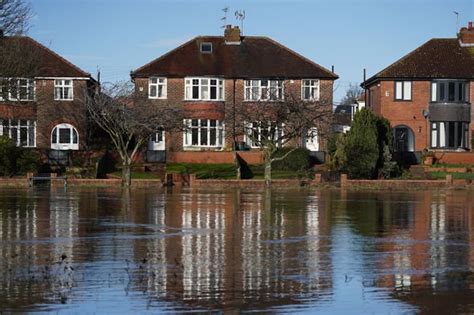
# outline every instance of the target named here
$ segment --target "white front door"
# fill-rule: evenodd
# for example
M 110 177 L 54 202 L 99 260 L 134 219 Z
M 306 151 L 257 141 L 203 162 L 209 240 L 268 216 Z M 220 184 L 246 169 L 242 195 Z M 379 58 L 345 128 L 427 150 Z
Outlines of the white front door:
M 308 132 L 305 140 L 305 144 L 306 148 L 310 151 L 319 151 L 319 144 L 318 137 L 317 128 L 311 128 Z
M 164 131 L 160 131 L 158 132 L 153 134 L 150 138 L 148 145 L 148 150 L 153 151 L 164 151 L 165 149 L 165 133 Z

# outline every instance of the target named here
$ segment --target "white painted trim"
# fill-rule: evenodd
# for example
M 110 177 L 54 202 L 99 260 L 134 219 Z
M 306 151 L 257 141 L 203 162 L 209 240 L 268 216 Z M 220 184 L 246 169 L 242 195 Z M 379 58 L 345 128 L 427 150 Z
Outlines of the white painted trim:
M 58 79 L 78 80 L 92 80 L 92 78 L 90 77 L 35 77 L 35 79 L 53 80 Z

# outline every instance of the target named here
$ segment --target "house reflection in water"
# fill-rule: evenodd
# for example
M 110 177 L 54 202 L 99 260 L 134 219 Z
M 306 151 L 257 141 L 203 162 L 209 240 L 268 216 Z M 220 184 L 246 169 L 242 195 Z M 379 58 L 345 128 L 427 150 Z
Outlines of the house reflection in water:
M 216 304 L 226 307 L 237 307 L 245 305 L 274 306 L 295 303 L 306 298 L 331 294 L 332 281 L 328 234 L 330 228 L 327 214 L 318 194 L 292 200 L 278 198 L 278 194 L 267 192 L 236 191 L 232 193 L 220 193 L 198 194 L 191 192 L 172 195 L 147 195 L 146 206 L 150 225 L 155 225 L 161 236 L 147 242 L 146 246 L 137 243 L 135 250 L 135 261 L 146 261 L 146 291 L 152 296 L 180 303 L 185 307 L 209 307 Z M 138 279 L 134 285 L 140 290 L 142 285 Z M 137 209 L 130 212 L 140 211 L 141 204 L 136 204 Z

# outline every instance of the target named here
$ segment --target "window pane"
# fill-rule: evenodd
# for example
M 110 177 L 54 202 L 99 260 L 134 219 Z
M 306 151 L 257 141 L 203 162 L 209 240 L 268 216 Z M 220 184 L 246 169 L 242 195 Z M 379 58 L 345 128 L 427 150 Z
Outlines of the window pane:
M 395 98 L 398 99 L 402 99 L 402 82 L 396 82 L 395 89 Z
M 437 98 L 436 100 L 437 94 L 437 83 L 435 82 L 434 81 L 431 85 L 432 88 L 431 93 L 431 100 L 432 102 L 436 102 Z
M 74 128 L 73 131 L 73 143 L 76 144 L 78 143 L 78 135 L 76 130 Z
M 448 101 L 454 101 L 455 99 L 455 83 L 453 82 L 449 82 L 448 85 Z
M 201 142 L 200 144 L 204 146 L 208 145 L 208 139 L 207 135 L 208 131 L 208 128 L 204 127 L 202 127 L 200 128 L 201 138 Z
M 57 143 L 57 128 L 54 128 L 53 132 L 52 133 L 52 143 Z
M 59 143 L 66 144 L 71 142 L 71 129 L 69 128 L 59 128 Z
M 157 89 L 156 85 L 151 85 L 150 88 L 150 96 L 152 97 L 156 97 L 157 95 Z
M 444 122 L 440 122 L 439 125 L 439 147 L 445 147 L 446 145 L 446 127 Z
M 432 124 L 431 139 L 431 146 L 433 147 L 437 147 L 437 135 L 436 124 Z
M 23 146 L 27 146 L 28 144 L 28 131 L 27 127 L 24 127 L 20 128 L 20 145 Z
M 196 128 L 192 128 L 194 129 L 191 129 L 191 137 L 192 137 L 191 141 L 191 145 L 197 145 L 199 144 L 198 139 L 198 131 L 200 131 Z
M 403 97 L 404 100 L 411 100 L 411 86 L 412 82 L 408 81 L 406 81 L 402 84 L 404 84 L 403 93 L 404 94 Z
M 210 99 L 214 99 L 213 100 L 217 99 L 217 88 L 215 86 L 211 86 L 210 92 L 211 91 L 210 95 Z
M 35 127 L 34 122 L 30 122 L 30 125 L 28 131 L 29 135 L 28 136 L 28 146 L 35 146 Z
M 199 86 L 193 86 L 192 91 L 192 99 L 199 99 Z
M 458 96 L 457 101 L 464 101 L 464 88 L 465 84 L 463 83 L 458 83 Z
M 217 132 L 216 128 L 211 128 L 210 130 L 210 134 L 209 145 L 214 146 L 216 145 L 216 139 L 217 135 L 216 131 Z
M 437 101 L 444 101 L 442 102 L 446 101 L 446 95 L 445 90 L 446 84 L 442 82 L 441 81 L 438 85 L 439 93 L 439 100 Z
M 205 85 L 201 86 L 201 99 L 207 100 L 208 98 L 209 100 L 209 87 L 208 85 Z

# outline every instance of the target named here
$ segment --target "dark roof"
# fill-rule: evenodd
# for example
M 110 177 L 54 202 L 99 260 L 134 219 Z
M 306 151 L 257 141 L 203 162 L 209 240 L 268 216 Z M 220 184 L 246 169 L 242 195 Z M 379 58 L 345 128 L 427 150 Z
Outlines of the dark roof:
M 17 45 L 37 58 L 38 64 L 37 76 L 44 77 L 90 77 L 90 74 L 82 70 L 53 51 L 29 37 L 25 36 L 14 36 L 12 37 L 4 37 L 0 39 L 4 42 L 1 44 L 13 45 Z
M 378 80 L 389 79 L 431 79 L 436 78 L 469 79 L 474 78 L 474 49 L 471 47 L 461 47 L 458 40 L 453 37 L 448 39 L 432 39 L 365 81 L 363 84 L 370 85 Z
M 174 77 L 216 75 L 232 78 L 257 78 L 261 77 L 288 78 L 324 78 L 333 80 L 338 79 L 337 75 L 269 38 L 248 36 L 242 37 L 241 45 L 226 44 L 223 36 L 204 36 L 194 38 L 166 54 L 137 69 L 131 73 L 132 78 L 137 77 L 145 77 L 162 75 Z M 200 46 L 201 42 L 212 42 L 212 53 L 200 53 Z

